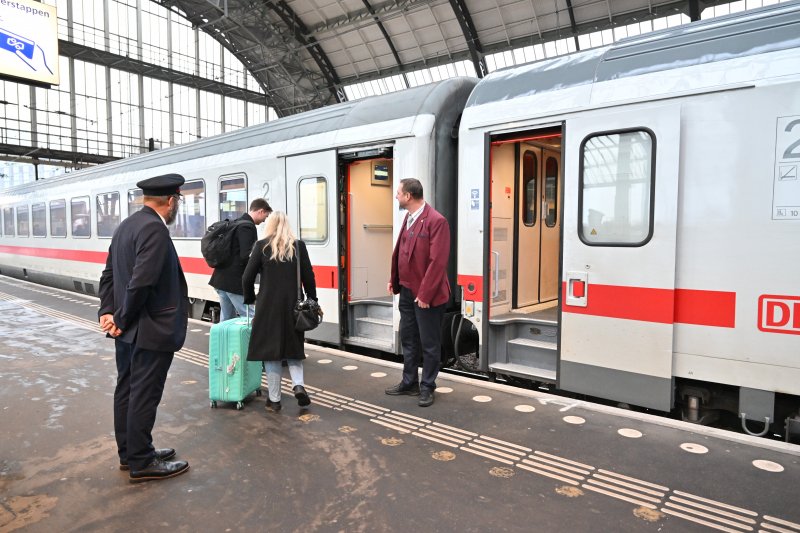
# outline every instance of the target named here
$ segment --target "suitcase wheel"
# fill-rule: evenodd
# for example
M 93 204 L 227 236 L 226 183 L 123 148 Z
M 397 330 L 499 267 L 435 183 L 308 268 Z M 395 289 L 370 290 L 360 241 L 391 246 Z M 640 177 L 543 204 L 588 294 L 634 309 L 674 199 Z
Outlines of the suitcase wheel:
M 213 400 L 210 403 L 210 407 L 213 408 L 217 408 L 217 401 Z
M 261 389 L 256 389 L 255 393 L 257 397 L 258 397 L 262 396 L 262 392 Z
M 243 402 L 239 401 L 238 403 L 237 401 L 236 408 L 237 410 L 241 410 L 244 406 Z

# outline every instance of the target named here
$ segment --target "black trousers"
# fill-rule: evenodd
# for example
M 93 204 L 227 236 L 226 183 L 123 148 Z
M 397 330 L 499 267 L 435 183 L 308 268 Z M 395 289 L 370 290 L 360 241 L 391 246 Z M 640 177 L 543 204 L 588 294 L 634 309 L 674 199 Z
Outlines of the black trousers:
M 158 406 L 161 400 L 167 375 L 175 353 L 140 349 L 135 345 L 116 340 L 116 361 L 118 373 L 114 399 L 114 429 L 120 460 L 127 461 L 132 471 L 145 468 L 154 458 L 154 448 L 152 444 L 152 431 L 155 421 Z
M 403 384 L 410 385 L 418 382 L 418 368 L 421 358 L 423 367 L 420 387 L 431 391 L 436 388 L 435 381 L 438 374 L 441 361 L 441 344 L 442 322 L 444 311 L 444 305 L 423 309 L 416 304 L 411 290 L 405 287 L 401 287 L 399 300 L 400 322 L 400 335 L 404 358 L 403 379 Z

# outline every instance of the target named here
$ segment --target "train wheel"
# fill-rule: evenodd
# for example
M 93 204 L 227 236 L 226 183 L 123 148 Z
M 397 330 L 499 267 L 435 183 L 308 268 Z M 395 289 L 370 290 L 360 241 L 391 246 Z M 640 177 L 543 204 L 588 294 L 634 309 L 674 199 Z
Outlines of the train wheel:
M 210 407 L 213 408 L 217 408 L 217 402 L 213 400 L 210 403 Z
M 243 409 L 244 405 L 243 402 L 239 401 L 236 405 L 236 409 L 239 410 Z
M 262 396 L 262 392 L 261 389 L 256 389 L 256 391 L 255 392 L 257 397 L 258 397 Z

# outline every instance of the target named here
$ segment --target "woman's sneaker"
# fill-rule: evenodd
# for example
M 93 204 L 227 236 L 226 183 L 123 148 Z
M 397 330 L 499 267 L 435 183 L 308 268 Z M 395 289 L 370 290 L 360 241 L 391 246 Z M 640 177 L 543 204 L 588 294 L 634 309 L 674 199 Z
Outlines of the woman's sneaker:
M 297 400 L 300 407 L 304 407 L 308 406 L 311 402 L 310 403 L 310 398 L 308 394 L 302 385 L 298 385 L 293 387 L 294 395 Z
M 268 411 L 274 412 L 276 413 L 280 411 L 282 407 L 280 400 L 276 402 L 272 401 L 268 398 L 267 397 L 265 408 Z

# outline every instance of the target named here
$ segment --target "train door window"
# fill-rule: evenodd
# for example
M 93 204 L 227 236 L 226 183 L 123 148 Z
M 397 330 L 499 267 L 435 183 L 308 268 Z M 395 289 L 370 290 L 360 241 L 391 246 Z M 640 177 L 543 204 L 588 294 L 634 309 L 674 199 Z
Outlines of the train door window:
M 141 189 L 133 189 L 128 191 L 128 216 L 129 216 L 141 210 L 143 206 L 143 193 Z
M 536 225 L 538 200 L 537 189 L 537 176 L 538 166 L 536 154 L 531 151 L 526 151 L 523 156 L 522 169 L 523 180 L 522 185 L 524 191 L 523 224 L 530 227 Z
M 173 238 L 200 238 L 204 235 L 206 230 L 205 197 L 205 186 L 203 180 L 196 180 L 188 182 L 181 186 L 182 200 L 179 205 L 177 215 L 175 221 L 170 227 L 170 233 Z
M 642 130 L 607 133 L 587 137 L 582 143 L 580 164 L 579 236 L 586 245 L 641 246 L 648 242 L 652 234 L 652 217 L 654 170 L 654 150 L 655 140 L 651 132 Z
M 64 199 L 54 200 L 50 202 L 50 235 L 53 237 L 66 237 L 67 233 L 66 203 Z
M 29 237 L 29 223 L 28 206 L 21 206 L 16 208 L 17 222 L 17 235 L 23 237 Z
M 72 198 L 70 205 L 72 236 L 82 238 L 91 236 L 90 217 L 90 206 L 89 197 Z
M 300 238 L 308 243 L 322 243 L 328 240 L 328 215 L 327 182 L 324 177 L 301 178 L 298 185 L 299 219 L 298 223 Z
M 545 192 L 545 204 L 547 211 L 545 214 L 545 223 L 547 227 L 554 227 L 557 222 L 558 183 L 558 161 L 553 157 L 548 157 L 545 164 Z
M 6 236 L 14 236 L 15 234 L 14 217 L 13 208 L 3 208 L 3 234 Z
M 243 173 L 233 176 L 221 177 L 219 184 L 219 220 L 229 219 L 230 220 L 235 220 L 247 212 L 247 190 L 246 177 Z
M 45 203 L 38 203 L 31 206 L 32 214 L 32 233 L 34 237 L 46 237 L 47 233 L 46 222 L 47 215 L 46 214 L 46 207 Z
M 98 237 L 111 237 L 120 223 L 120 203 L 119 198 L 120 196 L 118 192 L 100 194 L 96 196 L 97 232 Z

